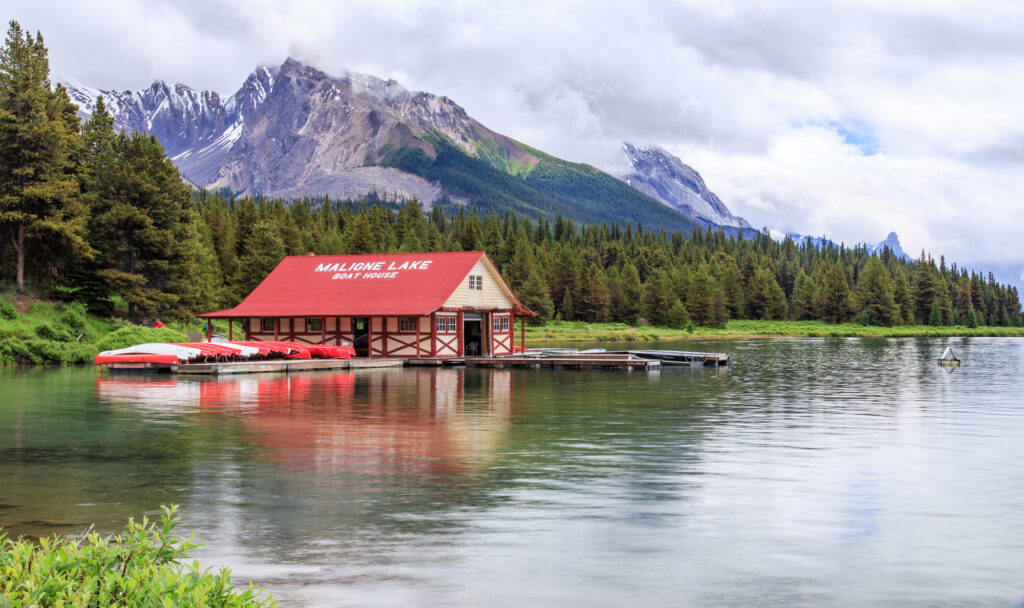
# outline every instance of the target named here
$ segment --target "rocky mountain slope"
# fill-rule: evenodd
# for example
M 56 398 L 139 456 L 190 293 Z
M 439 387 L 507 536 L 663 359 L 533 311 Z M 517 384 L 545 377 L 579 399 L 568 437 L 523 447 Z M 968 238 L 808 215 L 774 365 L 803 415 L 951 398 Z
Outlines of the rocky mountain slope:
M 285 198 L 309 197 L 356 198 L 372 191 L 384 196 L 417 197 L 428 206 L 439 197 L 492 210 L 512 210 L 534 216 L 562 215 L 584 222 L 631 222 L 687 232 L 695 225 L 690 219 L 595 168 L 558 159 L 486 128 L 448 98 L 407 90 L 394 81 L 356 74 L 334 77 L 291 59 L 279 66 L 257 68 L 236 93 L 224 99 L 216 93 L 158 81 L 144 91 L 102 91 L 73 82 L 65 83 L 84 118 L 94 110 L 96 97 L 102 93 L 119 129 L 154 134 L 187 179 L 199 188 L 226 188 L 238 195 L 260 195 Z
M 733 215 L 721 200 L 709 190 L 698 172 L 658 146 L 639 146 L 626 142 L 623 146 L 623 152 L 631 164 L 633 172 L 623 178 L 630 186 L 662 202 L 704 225 L 711 224 L 746 229 L 752 227 L 745 219 Z

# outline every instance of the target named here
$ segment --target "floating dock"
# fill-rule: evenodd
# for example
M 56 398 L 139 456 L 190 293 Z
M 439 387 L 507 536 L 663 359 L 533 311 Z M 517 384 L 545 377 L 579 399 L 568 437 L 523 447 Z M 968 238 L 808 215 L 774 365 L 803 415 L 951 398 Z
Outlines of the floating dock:
M 254 373 L 286 373 L 310 371 L 342 370 L 389 367 L 402 367 L 405 363 L 405 359 L 319 359 L 317 360 L 274 360 L 204 363 L 181 365 L 174 372 L 180 374 L 218 375 Z
M 639 370 L 652 371 L 661 369 L 662 361 L 655 359 L 648 359 L 627 355 L 611 353 L 579 353 L 577 354 L 551 355 L 532 356 L 528 354 L 512 356 L 490 357 L 467 357 L 464 362 L 468 366 L 509 368 L 518 367 L 541 368 L 557 368 Z
M 730 355 L 723 353 L 711 353 L 662 350 L 630 350 L 628 351 L 614 351 L 607 354 L 628 355 L 648 359 L 656 359 L 661 361 L 665 366 L 710 366 L 717 367 L 721 365 L 730 365 Z
M 463 365 L 473 367 L 591 369 L 656 371 L 665 366 L 711 366 L 730 365 L 729 354 L 679 351 L 663 351 L 645 350 L 608 352 L 599 350 L 581 352 L 574 349 L 538 349 L 515 355 L 447 358 L 406 359 L 402 358 L 345 359 L 335 358 L 313 359 L 291 359 L 235 360 L 204 362 L 182 362 L 176 365 L 164 362 L 122 361 L 106 363 L 111 372 L 160 371 L 186 375 L 220 375 L 258 373 L 281 373 L 411 366 L 442 366 Z

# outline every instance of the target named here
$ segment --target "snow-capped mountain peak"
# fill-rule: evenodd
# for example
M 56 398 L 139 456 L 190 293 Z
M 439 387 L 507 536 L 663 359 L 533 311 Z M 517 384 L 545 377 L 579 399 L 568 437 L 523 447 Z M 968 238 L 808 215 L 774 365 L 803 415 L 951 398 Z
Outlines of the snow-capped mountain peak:
M 625 142 L 622 150 L 634 170 L 623 179 L 635 189 L 648 195 L 700 222 L 750 230 L 750 224 L 744 219 L 733 215 L 721 200 L 709 190 L 699 173 L 676 157 L 656 145 L 641 146 Z

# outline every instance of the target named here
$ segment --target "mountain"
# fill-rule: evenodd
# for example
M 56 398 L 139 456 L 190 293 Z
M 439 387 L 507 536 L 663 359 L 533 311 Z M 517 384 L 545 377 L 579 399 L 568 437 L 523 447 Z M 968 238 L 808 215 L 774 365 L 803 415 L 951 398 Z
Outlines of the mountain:
M 623 151 L 634 171 L 623 178 L 633 188 L 664 203 L 703 225 L 711 224 L 746 229 L 753 228 L 745 219 L 733 215 L 721 200 L 709 190 L 698 172 L 658 146 L 639 146 L 624 142 Z
M 855 248 L 865 248 L 869 254 L 881 254 L 885 247 L 888 247 L 893 254 L 897 257 L 910 262 L 914 259 L 904 252 L 899 241 L 897 234 L 891 231 L 883 241 L 873 244 L 865 242 L 858 243 L 853 246 Z M 823 237 L 814 237 L 792 233 L 779 237 L 773 233 L 774 238 L 780 241 L 784 238 L 787 237 L 798 243 L 805 242 L 811 243 L 819 249 L 827 245 L 840 246 L 830 239 Z
M 486 128 L 449 98 L 405 89 L 395 81 L 357 74 L 334 77 L 290 58 L 278 67 L 258 67 L 231 97 L 158 81 L 141 91 L 101 91 L 72 81 L 65 84 L 84 118 L 94 110 L 96 97 L 102 93 L 118 129 L 156 135 L 186 179 L 199 188 L 227 189 L 239 195 L 292 198 L 330 196 L 336 199 L 357 198 L 373 191 L 383 196 L 416 197 L 428 206 L 435 200 L 468 203 L 488 211 L 510 210 L 536 217 L 564 216 L 587 223 L 636 223 L 690 233 L 695 222 L 599 169 L 553 157 Z

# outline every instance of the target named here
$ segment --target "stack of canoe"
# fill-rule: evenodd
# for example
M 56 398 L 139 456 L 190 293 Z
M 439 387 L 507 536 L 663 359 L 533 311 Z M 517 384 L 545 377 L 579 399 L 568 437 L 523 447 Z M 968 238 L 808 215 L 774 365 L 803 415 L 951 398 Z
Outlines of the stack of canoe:
M 349 359 L 355 354 L 352 346 L 315 345 L 302 343 L 277 341 L 229 341 L 224 342 L 168 343 L 156 343 L 140 344 L 126 348 L 101 352 L 95 359 L 95 365 L 118 363 L 151 363 L 169 365 L 238 361 L 254 361 L 272 359 Z

